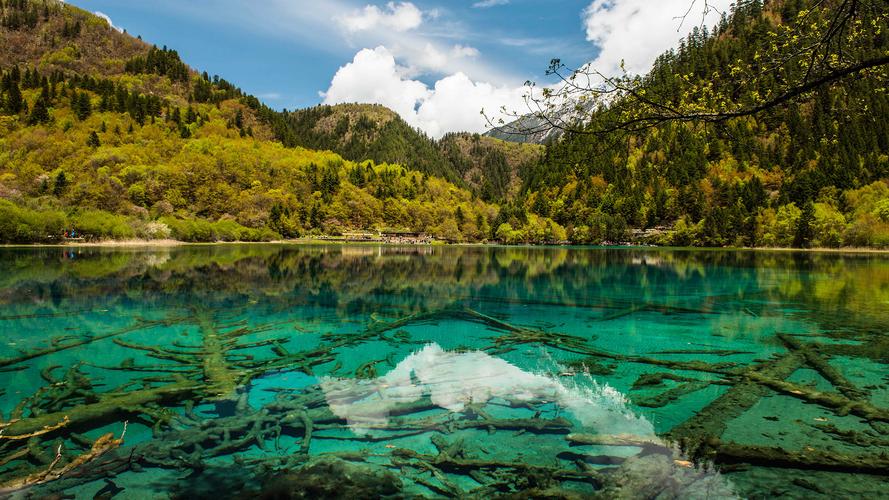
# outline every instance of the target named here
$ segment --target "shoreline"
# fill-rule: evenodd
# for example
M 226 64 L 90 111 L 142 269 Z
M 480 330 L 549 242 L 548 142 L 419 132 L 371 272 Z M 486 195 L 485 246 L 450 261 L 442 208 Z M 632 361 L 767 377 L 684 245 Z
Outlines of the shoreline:
M 444 243 L 422 244 L 396 243 L 377 241 L 344 241 L 301 238 L 289 240 L 279 240 L 263 242 L 229 241 L 205 242 L 188 242 L 170 239 L 156 240 L 106 240 L 91 242 L 40 243 L 26 244 L 0 244 L 0 248 L 167 248 L 191 246 L 261 245 L 291 245 L 368 246 L 415 247 L 435 247 L 440 246 L 522 248 L 609 249 L 639 249 L 691 251 L 749 251 L 791 253 L 796 252 L 805 253 L 850 254 L 889 254 L 889 249 L 860 247 L 824 248 L 753 247 L 679 247 L 636 245 L 615 245 L 611 246 L 595 245 L 536 245 L 532 244 L 514 245 L 507 245 L 496 243 Z

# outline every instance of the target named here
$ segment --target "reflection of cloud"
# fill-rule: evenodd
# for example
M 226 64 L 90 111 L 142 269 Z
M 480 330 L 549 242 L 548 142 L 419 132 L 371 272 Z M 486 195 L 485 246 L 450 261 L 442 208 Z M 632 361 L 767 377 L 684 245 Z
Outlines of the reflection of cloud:
M 591 388 L 567 387 L 555 379 L 525 371 L 505 361 L 482 352 L 446 352 L 435 344 L 431 344 L 407 357 L 386 375 L 368 381 L 322 377 L 320 384 L 332 413 L 347 421 L 353 432 L 366 435 L 373 429 L 383 429 L 388 425 L 390 413 L 427 397 L 433 405 L 454 412 L 461 412 L 468 404 L 483 405 L 492 401 L 525 403 L 530 407 L 555 405 L 560 413 L 572 416 L 583 428 L 583 434 L 573 434 L 572 442 L 594 444 L 597 436 L 604 436 L 602 442 L 610 442 L 615 457 L 626 457 L 622 464 L 608 474 L 604 487 L 612 496 L 622 498 L 653 497 L 688 498 L 737 498 L 732 485 L 717 472 L 707 467 L 697 468 L 657 437 L 650 421 L 630 411 L 625 396 L 613 388 L 593 382 Z M 650 446 L 659 451 L 634 455 L 632 450 Z M 508 443 L 512 448 L 536 445 L 513 440 Z M 602 450 L 590 451 L 594 455 L 602 454 Z
M 415 402 L 427 395 L 435 406 L 458 413 L 469 403 L 483 404 L 495 399 L 536 403 L 552 402 L 571 413 L 583 426 L 604 434 L 630 434 L 650 438 L 654 438 L 654 427 L 645 418 L 637 416 L 630 411 L 622 394 L 610 387 L 596 385 L 591 389 L 569 388 L 552 378 L 527 372 L 503 360 L 479 351 L 458 353 L 444 351 L 437 345 L 433 344 L 407 357 L 386 375 L 369 381 L 349 379 L 321 378 L 321 384 L 333 413 L 347 420 L 355 433 L 365 433 L 368 428 L 385 426 L 391 410 L 397 405 Z

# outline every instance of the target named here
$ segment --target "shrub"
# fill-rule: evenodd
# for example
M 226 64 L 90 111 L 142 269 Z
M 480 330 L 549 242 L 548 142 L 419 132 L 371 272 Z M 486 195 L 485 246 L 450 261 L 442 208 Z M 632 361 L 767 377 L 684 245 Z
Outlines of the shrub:
M 61 212 L 50 210 L 39 211 L 18 206 L 10 201 L 0 199 L 0 243 L 35 243 L 51 241 L 59 239 L 64 229 L 66 222 L 66 216 Z
M 72 229 L 83 235 L 87 239 L 94 238 L 103 239 L 107 238 L 114 239 L 125 239 L 135 237 L 135 232 L 130 220 L 124 216 L 114 214 L 100 210 L 86 210 L 75 214 L 71 218 Z

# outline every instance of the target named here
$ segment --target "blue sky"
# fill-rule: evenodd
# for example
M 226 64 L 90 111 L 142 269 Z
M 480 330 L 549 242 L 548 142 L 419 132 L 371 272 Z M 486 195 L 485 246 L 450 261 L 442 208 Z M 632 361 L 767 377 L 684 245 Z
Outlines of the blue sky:
M 630 67 L 644 73 L 655 55 L 675 44 L 684 28 L 672 17 L 683 13 L 691 0 L 413 0 L 409 1 L 305 0 L 154 0 L 150 2 L 111 0 L 68 0 L 78 7 L 106 15 L 114 25 L 157 45 L 175 48 L 191 67 L 222 76 L 273 107 L 293 109 L 325 102 L 380 102 L 398 111 L 409 122 L 435 136 L 454 130 L 483 130 L 479 109 L 520 108 L 522 85 L 527 79 L 544 82 L 544 71 L 553 56 L 575 66 L 590 61 L 609 71 L 615 71 L 625 53 L 635 58 Z

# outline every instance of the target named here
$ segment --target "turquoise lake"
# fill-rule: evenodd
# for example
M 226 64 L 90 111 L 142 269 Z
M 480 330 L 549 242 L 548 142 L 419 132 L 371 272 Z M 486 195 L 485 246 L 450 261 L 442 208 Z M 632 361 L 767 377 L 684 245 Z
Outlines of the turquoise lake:
M 0 497 L 107 498 L 407 498 L 412 497 L 509 498 L 801 498 L 888 497 L 889 485 L 889 258 L 885 255 L 631 248 L 546 248 L 434 246 L 216 245 L 161 248 L 0 248 Z

